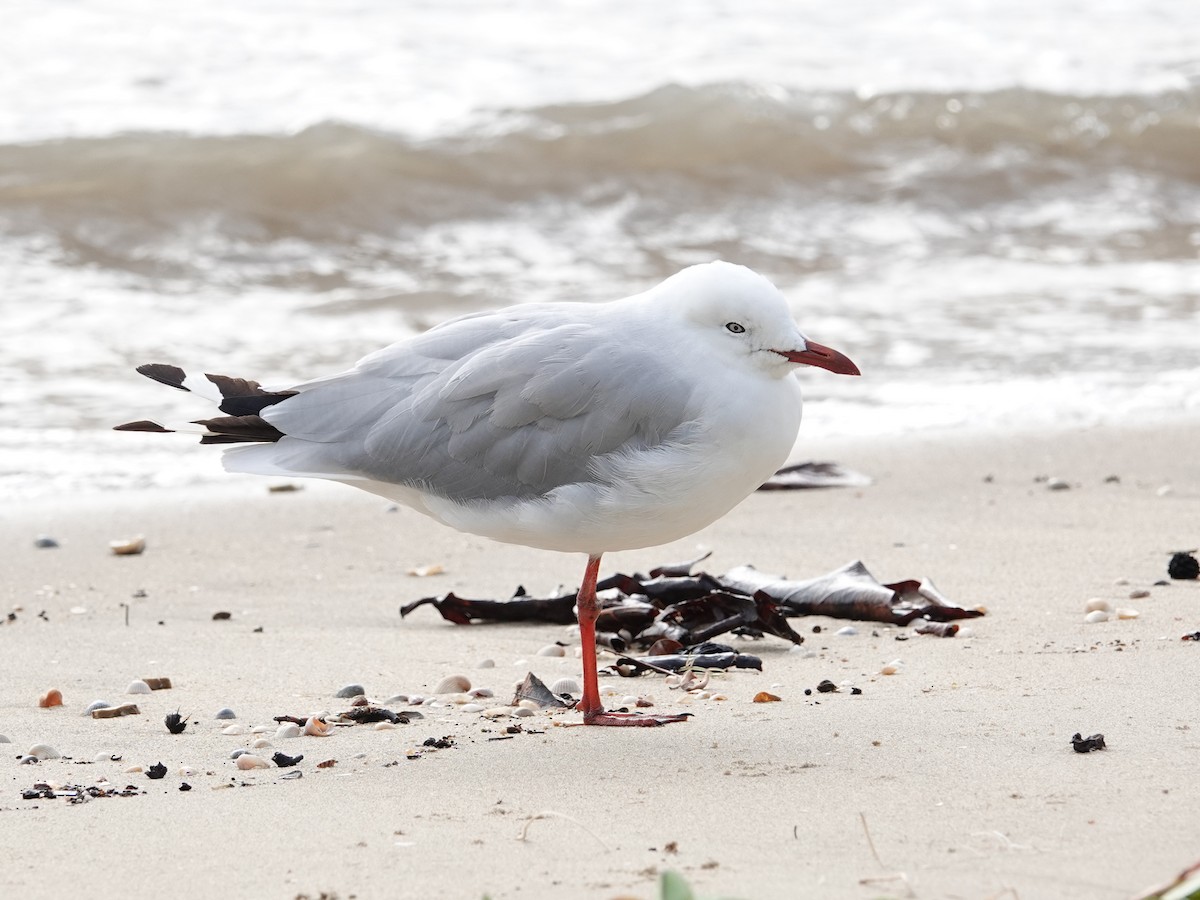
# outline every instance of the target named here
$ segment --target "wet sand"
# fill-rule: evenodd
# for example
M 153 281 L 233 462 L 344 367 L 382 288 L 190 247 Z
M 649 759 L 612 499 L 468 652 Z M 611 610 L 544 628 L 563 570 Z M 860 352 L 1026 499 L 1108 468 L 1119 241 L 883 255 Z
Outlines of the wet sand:
M 765 669 L 713 678 L 725 701 L 678 696 L 659 679 L 603 679 L 625 693 L 651 694 L 659 709 L 694 712 L 687 724 L 628 732 L 567 727 L 573 714 L 522 718 L 523 733 L 495 742 L 507 726 L 444 707 L 397 729 L 339 728 L 331 737 L 278 740 L 266 752 L 303 753 L 302 779 L 280 780 L 286 769 L 239 772 L 228 755 L 258 735 L 223 735 L 213 712 L 229 705 L 248 728 L 277 716 L 346 708 L 336 689 L 360 681 L 373 699 L 429 691 L 445 674 L 462 673 L 503 700 L 529 669 L 546 679 L 579 674 L 579 661 L 535 655 L 570 629 L 535 625 L 453 627 L 427 608 L 402 621 L 397 607 L 429 593 L 504 598 L 520 583 L 536 594 L 578 583 L 583 559 L 464 537 L 353 489 L 307 483 L 299 493 L 267 493 L 266 480 L 232 478 L 220 489 L 92 496 L 0 510 L 2 609 L 23 608 L 0 632 L 4 663 L 0 699 L 0 836 L 6 849 L 0 894 L 16 897 L 335 897 L 654 898 L 657 872 L 676 868 L 706 897 L 1128 897 L 1192 863 L 1200 747 L 1193 676 L 1200 647 L 1179 637 L 1200 628 L 1200 582 L 1164 585 L 1168 552 L 1200 544 L 1200 422 L 1141 429 L 1100 429 L 1039 436 L 903 437 L 892 444 L 807 441 L 799 458 L 833 459 L 876 478 L 871 488 L 757 494 L 719 523 L 676 545 L 609 556 L 602 572 L 643 570 L 711 547 L 710 572 L 745 563 L 798 578 L 817 575 L 860 557 L 881 581 L 927 576 L 956 603 L 988 607 L 967 638 L 897 637 L 904 629 L 858 624 L 854 637 L 833 634 L 842 621 L 793 619 L 813 657 L 772 638 L 737 646 L 762 657 Z M 78 804 L 20 796 L 38 780 L 90 784 L 101 776 L 145 793 Z M 1140 611 L 1137 619 L 1085 625 L 1084 604 L 1094 596 Z M 80 714 L 95 699 L 138 703 L 143 715 L 97 721 Z M 1109 749 L 1081 756 L 1071 751 L 1071 734 L 1103 732 Z M 41 742 L 70 758 L 19 766 L 16 756 Z M 113 557 L 109 540 L 143 533 L 144 555 Z M 170 676 L 173 689 L 129 697 L 130 680 Z M 861 686 L 863 694 L 803 695 L 825 678 Z M 173 737 L 162 720 L 177 708 L 197 723 Z M 39 710 L 36 698 L 51 687 L 64 692 L 64 707 Z M 125 768 L 163 762 L 169 774 L 156 782 Z M 447 574 L 418 580 L 403 573 L 425 563 L 444 565 Z M 431 751 L 423 741 L 453 735 L 456 747 Z M 54 550 L 32 546 L 42 532 L 61 542 Z M 1050 491 L 1041 476 L 1064 478 L 1070 488 Z M 783 702 L 750 702 L 764 688 Z M 899 658 L 898 675 L 879 672 Z

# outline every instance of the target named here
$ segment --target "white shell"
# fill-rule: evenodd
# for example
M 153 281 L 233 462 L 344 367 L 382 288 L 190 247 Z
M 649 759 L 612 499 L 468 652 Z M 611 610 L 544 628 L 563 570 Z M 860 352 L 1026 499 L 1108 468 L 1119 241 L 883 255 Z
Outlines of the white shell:
M 185 777 L 195 776 L 198 772 L 197 768 L 187 765 L 183 765 L 178 771 L 178 775 Z
M 433 692 L 436 694 L 451 694 L 467 692 L 471 689 L 471 682 L 466 676 L 455 674 L 442 679 L 435 687 Z
M 350 698 L 360 696 L 365 696 L 365 689 L 361 684 L 355 683 L 351 683 L 344 686 L 337 691 L 335 696 L 339 698 Z
M 374 730 L 395 730 L 396 727 L 393 723 L 385 721 L 381 721 L 374 724 Z
M 527 717 L 535 715 L 535 710 L 523 706 L 514 709 L 511 714 L 513 717 Z
M 39 760 L 56 759 L 61 758 L 61 754 L 54 748 L 46 744 L 36 744 L 27 751 L 27 755 L 36 757 Z
M 553 644 L 544 646 L 537 651 L 537 656 L 548 657 L 565 657 L 566 653 L 564 646 Z
M 859 634 L 858 629 L 853 626 L 848 625 L 838 629 L 834 634 L 841 636 L 851 636 Z
M 465 713 L 476 713 L 481 712 L 486 708 L 482 705 L 477 703 L 469 703 L 461 706 L 461 711 Z
M 139 765 L 132 765 L 123 770 L 123 774 L 131 774 L 140 773 L 144 771 L 143 766 Z
M 556 680 L 550 686 L 551 692 L 557 695 L 562 694 L 575 694 L 580 693 L 581 689 L 578 683 L 575 679 L 568 677 L 564 677 Z
M 321 721 L 319 717 L 310 717 L 306 722 L 302 730 L 305 735 L 324 737 L 328 736 L 332 733 L 333 727 L 325 722 Z
M 483 710 L 481 714 L 486 717 L 491 718 L 498 718 L 508 716 L 511 711 L 511 707 L 494 707 Z
M 275 734 L 275 739 L 287 739 L 296 738 L 301 735 L 301 730 L 300 726 L 294 723 L 284 723 L 277 728 Z
M 606 684 L 599 687 L 599 694 L 603 696 L 616 696 L 619 692 L 614 686 Z
M 233 724 L 226 727 L 220 732 L 225 735 L 241 735 L 246 733 L 246 729 L 244 725 L 238 724 Z
M 143 680 L 138 679 L 131 682 L 127 688 L 126 693 L 131 694 L 148 694 L 152 692 L 150 686 Z
M 110 541 L 109 546 L 112 553 L 116 555 L 136 555 L 142 553 L 146 546 L 145 538 L 139 535 L 133 538 L 116 540 Z
M 107 701 L 101 700 L 95 700 L 86 707 L 82 714 L 84 716 L 90 716 L 93 711 L 97 709 L 102 709 L 111 708 L 112 704 Z
M 1109 601 L 1101 598 L 1093 598 L 1088 600 L 1085 608 L 1085 612 L 1102 611 L 1110 611 L 1114 608 Z
M 1086 614 L 1084 621 L 1089 624 L 1101 623 L 1108 621 L 1110 617 L 1110 613 L 1104 610 L 1094 610 Z
M 268 769 L 272 767 L 272 763 L 267 760 L 249 753 L 239 755 L 236 761 L 236 765 L 239 770 Z
M 404 705 L 409 703 L 409 696 L 404 694 L 396 694 L 386 699 L 382 704 L 386 707 L 391 707 L 397 705 Z
M 883 666 L 880 671 L 882 675 L 893 675 L 898 673 L 902 665 L 901 661 L 897 659 Z
M 1126 608 L 1116 609 L 1116 615 L 1118 619 L 1126 620 L 1138 618 L 1140 614 L 1137 610 Z
M 626 695 L 619 700 L 619 705 L 625 707 L 636 707 L 639 699 L 636 695 Z
M 225 707 L 218 710 L 214 716 L 215 719 L 222 720 L 237 718 L 235 712 L 231 708 Z
M 250 728 L 250 733 L 255 734 L 268 734 L 273 732 L 276 730 L 272 726 L 266 725 L 256 725 Z
M 263 749 L 273 747 L 270 741 L 264 738 L 259 738 L 251 743 L 251 749 Z
M 496 664 L 494 660 L 490 658 L 486 658 L 478 662 L 477 667 L 481 669 L 494 668 Z
M 528 709 L 532 711 L 538 710 L 542 708 L 540 704 L 536 701 L 531 699 L 521 699 L 516 706 L 519 708 Z

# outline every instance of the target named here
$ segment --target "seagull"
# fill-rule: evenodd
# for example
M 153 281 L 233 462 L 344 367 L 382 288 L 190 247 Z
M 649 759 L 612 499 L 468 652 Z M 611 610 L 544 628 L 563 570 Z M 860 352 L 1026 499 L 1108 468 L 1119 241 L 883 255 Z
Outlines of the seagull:
M 216 401 L 222 415 L 172 427 L 146 420 L 119 425 L 115 430 L 199 433 L 201 444 L 227 444 L 222 463 L 231 472 L 318 478 L 342 482 L 402 503 L 456 530 L 533 548 L 586 554 L 587 562 L 577 601 L 584 681 L 580 704 L 584 725 L 653 726 L 686 720 L 687 716 L 606 712 L 600 700 L 596 658 L 597 577 L 603 553 L 658 545 L 685 537 L 716 521 L 766 481 L 786 460 L 797 438 L 803 404 L 796 370 L 807 365 L 846 375 L 861 374 L 847 356 L 809 339 L 796 327 L 783 294 L 767 279 L 743 266 L 717 261 L 686 268 L 643 293 L 604 303 L 530 303 L 462 316 L 366 356 L 348 371 L 278 389 L 265 389 L 258 382 L 221 375 L 195 376 L 172 364 L 147 364 L 136 371 L 171 387 Z

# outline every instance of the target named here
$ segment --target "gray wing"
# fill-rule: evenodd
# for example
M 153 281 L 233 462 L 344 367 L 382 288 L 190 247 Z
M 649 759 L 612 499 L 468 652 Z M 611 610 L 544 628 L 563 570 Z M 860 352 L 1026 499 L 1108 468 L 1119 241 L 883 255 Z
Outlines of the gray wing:
M 543 304 L 465 317 L 369 356 L 350 372 L 298 386 L 298 395 L 265 411 L 268 420 L 287 435 L 279 450 L 309 456 L 308 470 L 315 451 L 333 478 L 345 473 L 414 487 L 459 501 L 536 497 L 562 485 L 595 479 L 595 458 L 657 446 L 687 421 L 691 387 L 656 359 L 658 350 L 630 336 L 604 338 L 596 325 L 603 315 L 596 307 L 574 304 Z M 295 440 L 322 445 L 301 450 Z

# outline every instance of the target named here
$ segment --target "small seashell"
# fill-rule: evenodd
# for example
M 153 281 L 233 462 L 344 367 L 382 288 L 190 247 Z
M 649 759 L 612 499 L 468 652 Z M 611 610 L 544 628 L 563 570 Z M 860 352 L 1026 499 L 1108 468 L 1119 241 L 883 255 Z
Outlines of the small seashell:
M 251 743 L 251 749 L 264 749 L 272 747 L 272 745 L 270 741 L 264 738 L 259 738 Z
M 599 687 L 599 694 L 602 696 L 616 696 L 619 692 L 614 686 L 606 684 Z
M 134 774 L 143 772 L 144 770 L 143 766 L 139 765 L 132 765 L 123 770 L 123 774 Z
M 543 708 L 541 704 L 536 700 L 528 698 L 523 698 L 513 705 L 517 708 L 536 710 Z
M 0 734 L 0 743 L 11 743 L 11 741 L 6 735 Z
M 1071 487 L 1068 482 L 1060 478 L 1049 478 L 1046 482 L 1046 489 L 1054 491 L 1067 490 Z
M 1085 606 L 1085 612 L 1100 611 L 1111 611 L 1113 608 L 1110 602 L 1101 598 L 1093 598 L 1089 600 Z
M 779 702 L 782 698 L 777 695 L 764 691 L 759 691 L 753 698 L 752 702 L 757 703 Z
M 565 657 L 566 653 L 565 649 L 562 645 L 556 644 L 544 646 L 537 651 L 537 655 L 543 657 Z
M 1142 599 L 1150 596 L 1150 592 L 1145 589 L 1137 589 L 1129 592 L 1129 599 Z
M 87 608 L 82 606 L 75 606 L 70 608 L 69 612 L 73 615 L 83 615 L 88 612 Z
M 481 712 L 486 708 L 482 705 L 477 703 L 469 703 L 461 706 L 461 711 L 465 713 L 476 713 Z
M 268 760 L 250 753 L 246 753 L 239 756 L 236 761 L 236 765 L 239 770 L 266 769 L 272 768 L 272 763 Z
M 429 564 L 431 565 L 418 566 L 406 570 L 407 575 L 415 577 L 427 577 L 442 574 L 446 571 L 443 566 L 439 564 Z
M 469 697 L 478 699 L 485 698 L 490 698 L 494 696 L 494 692 L 489 688 L 475 688 L 469 692 Z
M 422 705 L 425 699 L 422 695 L 411 695 L 408 699 L 408 704 L 413 706 L 417 706 Z
M 56 689 L 52 689 L 47 692 L 39 699 L 38 704 L 40 708 L 51 708 L 63 705 L 63 697 L 61 691 Z
M 62 755 L 54 748 L 46 744 L 39 743 L 34 745 L 27 751 L 27 755 L 32 756 L 39 760 L 56 759 L 61 758 Z
M 1110 612 L 1103 610 L 1094 610 L 1086 614 L 1084 621 L 1089 624 L 1101 623 L 1108 621 L 1110 617 Z
M 719 694 L 713 694 L 710 699 L 714 701 L 725 701 L 729 698 L 726 695 L 717 693 Z
M 619 702 L 620 706 L 632 708 L 637 706 L 639 698 L 635 695 L 625 695 Z
M 191 777 L 198 774 L 198 770 L 194 767 L 187 765 L 183 765 L 178 770 L 177 774 L 183 777 Z
M 81 715 L 90 716 L 95 710 L 109 708 L 113 705 L 106 700 L 95 700 L 88 705 Z
M 483 669 L 494 668 L 496 664 L 494 660 L 490 658 L 485 658 L 477 663 L 477 668 Z
M 267 734 L 272 733 L 275 729 L 269 725 L 255 725 L 249 729 L 249 733 L 254 734 Z
M 146 547 L 146 542 L 143 536 L 140 535 L 133 538 L 114 540 L 109 543 L 110 550 L 115 555 L 137 555 L 142 553 Z
M 56 548 L 60 546 L 58 541 L 52 537 L 47 535 L 40 535 L 35 538 L 34 543 L 35 547 L 43 549 Z
M 834 634 L 841 636 L 850 636 L 857 635 L 859 632 L 857 628 L 848 625 L 838 629 Z
M 897 659 L 883 666 L 880 671 L 882 675 L 893 675 L 898 673 L 902 666 L 902 662 Z
M 1118 619 L 1125 620 L 1135 619 L 1139 617 L 1140 613 L 1136 610 L 1128 608 L 1121 608 L 1116 610 L 1116 615 Z
M 139 679 L 131 682 L 127 688 L 126 693 L 131 694 L 148 694 L 152 692 L 152 690 L 146 682 Z
M 474 698 L 469 693 L 459 693 L 443 698 L 446 703 L 454 705 L 460 705 L 468 703 Z
M 306 722 L 302 730 L 304 735 L 317 736 L 329 736 L 334 728 L 319 717 L 310 717 Z
M 482 711 L 481 715 L 488 718 L 496 718 L 508 716 L 511 711 L 511 707 L 492 707 Z
M 20 755 L 18 758 L 18 764 L 24 765 L 33 764 L 37 764 L 38 760 L 36 756 L 28 755 Z
M 236 718 L 235 712 L 231 708 L 225 707 L 218 710 L 215 715 L 214 718 L 218 720 L 227 720 Z
M 512 716 L 517 717 L 527 717 L 535 715 L 535 710 L 527 707 L 522 706 L 514 709 L 511 713 Z
M 276 728 L 275 737 L 277 740 L 297 738 L 302 734 L 300 726 L 294 723 L 285 723 Z
M 119 717 L 129 715 L 140 715 L 140 709 L 136 704 L 129 703 L 116 706 L 96 709 L 91 712 L 92 719 L 102 719 Z
M 409 700 L 409 696 L 404 694 L 396 694 L 388 698 L 383 702 L 383 706 L 389 707 L 408 704 Z
M 471 684 L 468 678 L 463 675 L 453 675 L 445 677 L 436 685 L 433 692 L 436 694 L 447 694 L 468 692 L 471 688 Z
M 171 689 L 173 685 L 169 677 L 150 677 L 142 679 L 153 691 Z
M 238 724 L 234 724 L 225 727 L 221 732 L 224 735 L 242 735 L 246 733 L 246 729 L 244 725 Z
M 237 748 L 231 752 L 230 757 L 231 759 L 235 760 L 241 756 L 250 752 L 247 748 Z
M 529 705 L 522 701 L 530 701 L 537 709 L 550 708 L 562 708 L 568 705 L 558 696 L 551 692 L 547 686 L 530 671 L 515 691 L 512 704 Z
M 550 685 L 550 689 L 555 695 L 568 694 L 573 695 L 581 692 L 581 688 L 575 679 L 568 677 L 564 677 L 558 679 Z
M 375 723 L 374 730 L 395 730 L 396 725 L 390 722 L 384 721 Z
M 337 691 L 335 696 L 339 698 L 351 698 L 365 695 L 365 689 L 361 684 L 351 683 L 344 686 Z

